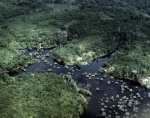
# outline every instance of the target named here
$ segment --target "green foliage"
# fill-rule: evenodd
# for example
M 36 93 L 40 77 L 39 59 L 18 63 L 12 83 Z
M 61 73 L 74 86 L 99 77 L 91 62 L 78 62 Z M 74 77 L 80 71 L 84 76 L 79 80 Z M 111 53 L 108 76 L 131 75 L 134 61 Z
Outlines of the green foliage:
M 138 81 L 141 83 L 143 79 L 149 77 L 150 75 L 149 71 L 146 71 L 150 68 L 149 63 L 150 65 L 150 58 L 149 60 L 150 55 L 148 53 L 150 53 L 150 51 L 148 47 L 150 44 L 148 38 L 142 39 L 142 42 L 141 39 L 136 38 L 133 42 L 132 40 L 132 44 L 125 45 L 122 49 L 122 51 L 120 51 L 118 50 L 114 56 L 106 63 L 103 64 L 103 68 L 107 69 L 107 66 L 104 65 L 108 64 L 115 68 L 111 73 L 112 74 L 120 78 L 125 78 L 133 80 Z M 146 53 L 144 53 L 145 51 Z
M 9 32 L 5 30 L 0 29 L 0 44 L 1 42 L 0 47 L 0 67 L 2 70 L 2 72 L 15 71 L 20 70 L 22 68 L 26 67 L 26 64 L 27 66 L 29 62 L 32 63 L 36 62 L 34 61 L 36 60 L 32 60 L 32 58 L 27 56 L 22 56 L 22 55 L 19 51 L 20 47 L 21 47 L 19 42 L 15 42 L 15 39 L 13 35 L 9 34 Z
M 98 57 L 103 56 L 106 54 L 112 52 L 110 51 L 115 50 L 116 46 L 115 48 L 112 42 L 114 41 L 110 41 L 108 42 L 105 38 L 101 37 L 94 35 L 96 36 L 89 36 L 84 38 L 76 39 L 73 40 L 69 42 L 69 43 L 62 47 L 58 47 L 54 49 L 51 51 L 52 55 L 53 58 L 61 60 L 63 63 L 68 64 L 75 64 L 79 66 L 87 64 L 87 63 L 93 59 Z M 108 47 L 109 44 L 109 49 Z M 112 50 L 110 50 L 111 48 Z
M 91 96 L 91 93 L 87 90 L 83 89 L 79 89 L 79 93 L 84 95 L 87 96 Z
M 14 105 L 14 101 L 12 99 L 15 95 L 13 89 L 14 89 L 13 85 L 7 85 L 1 82 L 0 83 L 0 106 L 1 118 L 13 117 L 12 116 L 12 115 L 15 111 L 12 106 Z
M 3 72 L 14 70 L 17 68 L 22 68 L 27 65 L 27 62 L 32 62 L 30 57 L 23 56 L 17 51 L 20 49 L 24 49 L 28 48 L 30 50 L 36 49 L 39 50 L 42 48 L 56 48 L 52 50 L 52 56 L 60 62 L 67 64 L 76 64 L 80 66 L 86 64 L 93 59 L 98 57 L 103 56 L 108 54 L 118 48 L 118 54 L 114 57 L 107 63 L 104 63 L 103 67 L 107 69 L 112 66 L 116 67 L 114 71 L 108 71 L 108 72 L 117 76 L 131 79 L 140 81 L 144 78 L 149 76 L 149 48 L 150 20 L 150 11 L 149 9 L 150 1 L 146 0 L 123 0 L 125 1 L 117 0 L 76 0 L 75 2 L 71 1 L 64 1 L 68 4 L 73 4 L 78 5 L 74 10 L 68 10 L 73 6 L 68 6 L 56 4 L 48 4 L 54 1 L 51 1 L 44 0 L 36 2 L 32 0 L 29 1 L 25 0 L 12 0 L 4 1 L 6 0 L 1 0 L 0 5 L 0 20 L 1 24 L 0 29 L 0 60 L 1 58 L 0 66 L 0 70 L 5 71 Z M 133 73 L 132 74 L 132 70 L 137 70 L 137 74 Z M 56 3 L 62 3 L 62 0 L 57 0 Z M 100 69 L 101 73 L 105 70 Z M 21 7 L 17 7 L 20 5 Z M 50 6 L 54 5 L 54 7 Z
M 45 48 L 51 48 L 55 46 L 56 45 L 56 41 L 53 39 L 56 39 L 55 33 L 56 31 L 54 27 L 52 26 L 43 26 L 41 27 L 40 23 L 39 26 L 38 26 L 33 23 L 37 21 L 34 20 L 36 19 L 40 16 L 36 16 L 36 13 L 34 17 L 34 15 L 32 16 L 28 15 L 29 19 L 27 19 L 24 18 L 26 17 L 24 16 L 18 17 L 16 21 L 16 17 L 13 22 L 8 22 L 8 27 L 10 32 L 16 37 L 15 41 L 19 42 L 21 46 L 22 49 L 27 48 L 31 50 L 34 49 L 38 49 L 42 47 Z M 21 20 L 24 19 L 26 20 L 25 21 L 25 22 Z M 43 15 L 42 12 L 41 15 Z M 31 21 L 29 22 L 28 20 L 29 20 Z
M 67 41 L 67 36 L 68 36 L 66 31 L 61 31 L 59 28 L 56 32 L 56 39 L 57 41 L 56 42 L 61 45 L 61 44 L 65 44 Z
M 139 81 L 139 82 L 145 78 L 150 76 L 149 72 L 147 71 L 150 67 L 149 66 L 149 48 L 148 50 L 149 42 L 149 35 L 150 31 L 149 30 L 150 18 L 148 10 L 149 4 L 148 6 L 149 1 L 145 1 L 139 0 L 138 1 L 132 0 L 134 1 L 125 0 L 125 2 L 121 1 L 116 1 L 96 0 L 90 0 L 86 1 L 80 1 L 81 7 L 80 5 L 80 10 L 76 10 L 71 12 L 67 12 L 67 11 L 60 15 L 55 17 L 64 23 L 64 24 L 69 23 L 69 38 L 74 40 L 70 41 L 68 44 L 63 47 L 52 50 L 52 54 L 55 59 L 60 58 L 58 59 L 67 64 L 77 64 L 79 65 L 89 61 L 100 56 L 101 55 L 105 55 L 118 48 L 118 53 L 111 59 L 106 63 L 103 64 L 103 69 L 100 69 L 101 72 L 104 72 L 104 68 L 109 73 L 121 78 L 126 78 L 134 80 Z M 90 51 L 92 52 L 92 58 L 86 56 L 82 56 Z M 82 57 L 83 60 L 77 61 L 78 57 Z M 133 69 L 137 71 L 137 74 L 133 73 Z M 83 46 L 81 46 L 85 48 L 80 48 L 80 43 Z M 111 67 L 115 68 L 112 72 Z M 67 54 L 63 53 L 67 51 Z M 101 37 L 102 39 L 98 38 L 97 37 Z
M 104 62 L 103 65 L 104 68 L 106 68 L 110 67 L 110 64 L 106 62 Z
M 78 118 L 79 115 L 82 114 L 87 104 L 78 92 L 76 88 L 73 83 L 65 79 L 69 77 L 62 77 L 58 75 L 52 73 L 48 73 L 43 71 L 38 71 L 34 73 L 29 73 L 21 75 L 15 77 L 11 77 L 7 76 L 7 80 L 9 83 L 9 85 L 5 84 L 6 82 L 5 80 L 1 81 L 0 85 L 0 94 L 1 92 L 0 101 L 0 107 L 1 117 L 4 118 L 10 118 L 8 117 L 17 118 L 21 118 L 19 117 L 26 118 L 33 117 L 40 118 L 44 117 L 45 118 Z M 3 82 L 4 84 L 1 83 Z

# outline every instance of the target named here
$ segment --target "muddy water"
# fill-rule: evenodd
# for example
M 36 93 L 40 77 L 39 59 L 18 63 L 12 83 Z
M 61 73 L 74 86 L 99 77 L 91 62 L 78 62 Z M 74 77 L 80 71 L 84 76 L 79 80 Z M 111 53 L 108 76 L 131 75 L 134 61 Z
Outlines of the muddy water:
M 56 64 L 56 62 L 50 56 L 44 59 L 51 63 L 52 66 L 49 65 L 44 63 L 44 61 L 40 59 L 40 62 L 34 64 L 30 66 L 26 69 L 26 72 L 33 72 L 38 69 L 43 70 L 53 69 L 51 71 L 57 74 L 70 74 L 74 80 L 78 83 L 90 84 L 91 86 L 90 90 L 92 93 L 91 99 L 89 100 L 89 104 L 87 109 L 83 115 L 79 118 L 95 118 L 99 117 L 101 118 L 105 117 L 112 118 L 132 118 L 133 114 L 135 117 L 138 116 L 138 118 L 149 118 L 148 113 L 150 113 L 150 108 L 149 103 L 150 105 L 150 100 L 148 97 L 149 90 L 135 82 L 120 80 L 113 78 L 110 75 L 106 74 L 99 74 L 98 71 L 102 64 L 110 58 L 111 57 L 101 58 L 100 58 L 89 63 L 91 64 L 83 66 L 80 69 L 74 66 L 68 66 L 67 70 L 64 65 L 60 64 Z M 49 54 L 50 50 L 46 50 L 39 52 L 39 55 L 42 55 Z M 27 55 L 34 53 L 36 51 L 31 51 L 25 50 L 24 54 Z M 120 110 L 118 106 L 120 105 L 121 103 L 121 107 L 124 110 Z M 26 73 L 24 72 L 20 72 L 19 74 Z M 147 117 L 143 115 L 147 114 L 148 116 Z

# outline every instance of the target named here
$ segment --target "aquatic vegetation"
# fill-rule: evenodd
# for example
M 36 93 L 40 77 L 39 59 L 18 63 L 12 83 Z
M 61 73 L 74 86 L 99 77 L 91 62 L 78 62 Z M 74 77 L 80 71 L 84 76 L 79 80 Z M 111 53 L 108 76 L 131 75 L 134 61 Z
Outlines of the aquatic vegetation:
M 78 118 L 80 114 L 82 114 L 87 106 L 87 102 L 83 98 L 82 94 L 80 94 L 73 83 L 72 84 L 73 80 L 69 77 L 71 81 L 68 81 L 67 76 L 65 78 L 65 75 L 62 77 L 59 75 L 42 71 L 37 71 L 34 73 L 29 73 L 13 77 L 6 77 L 5 81 L 1 81 L 1 85 L 0 89 L 1 93 L 0 100 L 1 114 L 1 118 L 11 117 L 15 118 L 19 118 L 21 117 L 25 118 L 29 117 L 33 117 L 42 118 L 40 117 L 49 118 L 55 118 L 59 117 L 64 118 Z

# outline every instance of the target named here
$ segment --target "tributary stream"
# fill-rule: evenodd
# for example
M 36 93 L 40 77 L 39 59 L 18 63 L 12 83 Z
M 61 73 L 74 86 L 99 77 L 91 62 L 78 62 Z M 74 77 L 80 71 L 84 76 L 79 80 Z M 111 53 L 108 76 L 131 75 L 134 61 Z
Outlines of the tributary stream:
M 74 80 L 75 81 L 79 84 L 89 84 L 91 85 L 90 90 L 92 93 L 91 99 L 89 101 L 88 107 L 84 114 L 79 118 L 98 118 L 96 117 L 103 118 L 134 118 L 149 118 L 150 114 L 150 100 L 149 96 L 150 90 L 146 88 L 135 82 L 130 82 L 132 81 L 126 80 L 126 81 L 114 78 L 107 74 L 100 74 L 98 71 L 102 64 L 106 61 L 111 57 L 100 58 L 90 62 L 90 63 L 91 64 L 82 66 L 80 69 L 75 66 L 68 66 L 68 68 L 61 64 L 57 64 L 50 56 L 43 59 L 46 60 L 52 64 L 51 66 L 47 64 L 46 64 L 41 58 L 39 62 L 35 63 L 27 68 L 25 72 L 20 72 L 19 74 L 25 73 L 28 72 L 33 72 L 38 69 L 43 70 L 49 70 L 57 74 L 70 74 Z M 50 52 L 50 50 L 39 51 L 39 55 L 43 55 L 51 53 Z M 36 51 L 31 51 L 25 50 L 24 54 L 27 55 L 31 55 Z

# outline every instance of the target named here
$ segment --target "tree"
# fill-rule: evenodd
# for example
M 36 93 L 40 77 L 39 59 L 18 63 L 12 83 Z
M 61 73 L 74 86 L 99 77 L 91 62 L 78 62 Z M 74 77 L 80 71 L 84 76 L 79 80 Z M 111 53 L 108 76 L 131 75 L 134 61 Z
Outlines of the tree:
M 57 42 L 60 46 L 62 43 L 62 45 L 66 43 L 67 41 L 68 34 L 67 33 L 65 30 L 63 31 L 59 29 L 59 31 L 58 29 L 56 33 L 57 41 Z

